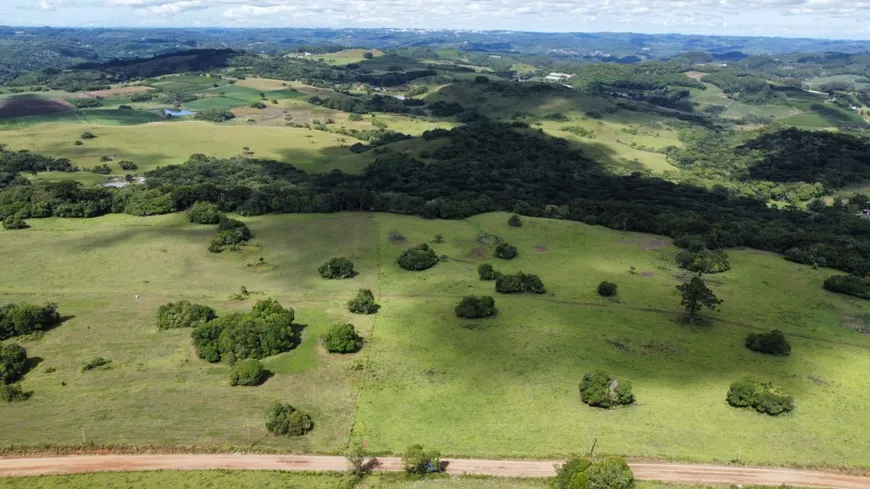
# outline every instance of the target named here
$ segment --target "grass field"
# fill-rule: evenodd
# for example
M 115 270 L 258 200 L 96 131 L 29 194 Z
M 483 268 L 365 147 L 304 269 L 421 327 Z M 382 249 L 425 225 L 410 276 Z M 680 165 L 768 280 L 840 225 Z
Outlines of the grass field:
M 436 476 L 421 480 L 409 480 L 400 474 L 385 474 L 369 476 L 355 484 L 352 479 L 343 474 L 307 474 L 273 471 L 165 471 L 161 472 L 129 472 L 88 474 L 65 476 L 51 476 L 24 478 L 0 478 L 0 489 L 54 489 L 60 487 L 68 489 L 153 489 L 198 488 L 208 487 L 242 489 L 547 489 L 547 479 L 518 479 L 463 476 L 449 477 Z M 696 489 L 728 486 L 693 486 L 644 481 L 637 481 L 635 489 Z M 753 486 L 744 486 L 745 489 L 753 489 Z
M 109 164 L 116 176 L 126 174 L 117 165 L 117 161 L 129 160 L 137 163 L 139 175 L 158 166 L 185 163 L 191 154 L 200 153 L 217 157 L 239 156 L 247 145 L 254 153 L 254 157 L 289 162 L 305 170 L 326 171 L 335 167 L 358 172 L 368 160 L 352 153 L 340 144 L 352 145 L 356 139 L 329 133 L 298 128 L 176 121 L 135 126 L 106 126 L 82 124 L 46 124 L 14 130 L 0 131 L 0 138 L 13 149 L 26 149 L 50 156 L 68 158 L 81 167 L 89 168 L 99 164 L 100 156 L 112 156 L 116 162 Z M 79 146 L 73 144 L 85 130 L 98 136 Z M 38 178 L 76 178 L 76 174 L 55 174 L 40 174 Z
M 41 339 L 23 343 L 40 362 L 22 384 L 36 393 L 30 402 L 0 406 L 0 429 L 6 443 L 76 445 L 84 434 L 93 443 L 246 445 L 246 421 L 258 446 L 321 452 L 341 451 L 349 436 L 365 440 L 371 450 L 399 452 L 412 443 L 422 443 L 450 455 L 530 457 L 554 457 L 586 450 L 594 433 L 599 453 L 730 461 L 740 451 L 745 462 L 830 464 L 868 466 L 870 418 L 862 415 L 867 400 L 870 338 L 851 329 L 870 319 L 866 303 L 825 292 L 820 284 L 831 272 L 793 264 L 769 253 L 731 250 L 733 270 L 707 280 L 725 303 L 710 325 L 690 327 L 679 322 L 679 300 L 673 288 L 684 276 L 671 265 L 675 251 L 668 240 L 560 221 L 526 219 L 524 228 L 508 228 L 505 214 L 489 214 L 462 221 L 432 221 L 393 215 L 341 214 L 324 216 L 285 215 L 245 218 L 255 235 L 252 248 L 241 254 L 210 255 L 205 249 L 213 228 L 188 225 L 182 215 L 141 218 L 117 215 L 90 220 L 31 220 L 32 230 L 0 233 L 0 253 L 28 258 L 10 262 L 0 270 L 0 292 L 6 301 L 58 301 L 61 313 L 73 317 Z M 159 304 L 184 298 L 214 306 L 219 313 L 251 307 L 228 299 L 242 285 L 297 309 L 298 322 L 306 325 L 302 347 L 264 362 L 277 375 L 256 389 L 231 388 L 226 382 L 227 367 L 199 361 L 190 349 L 189 331 L 157 332 L 152 317 Z M 537 297 L 497 297 L 498 317 L 467 322 L 454 317 L 453 307 L 461 295 L 492 293 L 492 283 L 478 281 L 475 270 L 492 252 L 475 238 L 484 230 L 518 245 L 520 258 L 495 264 L 505 272 L 520 270 L 541 274 L 550 294 Z M 729 383 L 747 372 L 777 382 L 796 396 L 797 411 L 778 419 L 731 408 L 723 402 Z M 610 412 L 581 405 L 576 387 L 584 371 L 601 366 L 634 383 L 638 405 Z M 312 411 L 317 428 L 303 439 L 262 438 L 265 406 L 278 398 Z M 315 337 L 336 320 L 352 320 L 368 340 L 362 352 L 345 358 L 325 355 Z M 409 274 L 392 263 L 405 246 L 431 240 L 438 233 L 446 239 L 434 249 L 450 258 L 427 271 Z M 748 331 L 779 328 L 792 337 L 793 354 L 785 359 L 757 355 L 741 346 Z M 318 264 L 337 254 L 352 257 L 361 276 L 349 281 L 324 281 L 315 274 Z M 360 286 L 373 289 L 383 307 L 376 318 L 348 315 L 342 305 Z M 109 371 L 80 373 L 81 365 L 96 355 L 114 360 Z M 620 285 L 618 301 L 597 297 L 595 286 L 605 278 Z M 245 266 L 263 255 L 268 265 L 259 271 Z M 388 237 L 394 230 L 408 239 L 397 243 Z
M 358 63 L 365 60 L 364 55 L 366 53 L 371 53 L 374 58 L 383 56 L 385 54 L 381 51 L 376 49 L 372 50 L 366 49 L 346 49 L 335 53 L 333 53 L 320 55 L 316 54 L 311 57 L 318 60 L 322 59 L 326 63 L 336 65 L 345 65 L 353 63 Z

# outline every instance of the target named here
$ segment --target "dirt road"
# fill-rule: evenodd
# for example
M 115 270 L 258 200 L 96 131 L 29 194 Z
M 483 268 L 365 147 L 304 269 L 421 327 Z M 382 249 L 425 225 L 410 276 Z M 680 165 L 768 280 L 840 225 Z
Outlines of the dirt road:
M 108 471 L 179 470 L 206 470 L 210 469 L 253 470 L 342 471 L 347 469 L 344 457 L 326 456 L 232 454 L 217 454 L 195 455 L 176 454 L 172 455 L 95 455 L 56 457 L 0 458 L 0 476 L 27 476 Z M 870 477 L 863 477 L 789 469 L 650 463 L 630 463 L 637 479 L 699 484 L 786 485 L 806 487 L 845 489 L 870 489 Z M 466 473 L 470 474 L 515 477 L 545 477 L 554 475 L 554 461 L 514 461 L 446 459 L 448 473 L 457 475 Z M 398 471 L 402 469 L 399 458 L 383 457 L 377 470 Z

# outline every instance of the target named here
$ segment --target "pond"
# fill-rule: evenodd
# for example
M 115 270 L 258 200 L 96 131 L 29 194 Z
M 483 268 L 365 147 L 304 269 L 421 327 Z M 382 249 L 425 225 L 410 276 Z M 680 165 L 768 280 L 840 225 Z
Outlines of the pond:
M 185 109 L 174 110 L 172 109 L 164 109 L 164 116 L 169 117 L 177 117 L 188 116 L 193 115 L 193 112 Z

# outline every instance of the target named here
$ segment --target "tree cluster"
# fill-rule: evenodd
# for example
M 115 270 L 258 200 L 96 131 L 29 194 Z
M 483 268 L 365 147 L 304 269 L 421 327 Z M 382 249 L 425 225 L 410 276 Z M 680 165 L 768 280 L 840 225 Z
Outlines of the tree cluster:
M 276 401 L 270 406 L 266 423 L 266 427 L 269 432 L 275 435 L 284 436 L 302 436 L 311 431 L 314 427 L 314 423 L 309 415 L 286 403 L 281 403 Z
M 689 249 L 680 251 L 676 256 L 676 261 L 679 267 L 691 271 L 701 273 L 712 274 L 724 272 L 730 269 L 730 259 L 723 249 L 711 250 L 702 247 L 696 250 Z
M 514 259 L 518 255 L 518 251 L 516 247 L 510 244 L 506 243 L 501 243 L 497 245 L 493 256 L 503 259 L 508 260 Z
M 57 305 L 53 303 L 47 303 L 42 306 L 26 303 L 0 305 L 0 340 L 35 332 L 48 330 L 59 323 L 61 318 L 57 311 Z
M 345 257 L 339 257 L 335 258 L 332 258 L 318 268 L 318 272 L 323 278 L 330 279 L 347 279 L 356 276 L 353 262 Z
M 0 345 L 0 385 L 11 384 L 16 382 L 22 378 L 27 371 L 27 353 L 25 349 L 18 344 L 6 344 Z
M 420 271 L 428 269 L 438 264 L 439 258 L 435 251 L 429 247 L 425 242 L 419 246 L 408 248 L 401 253 L 397 260 L 398 266 L 406 270 L 413 271 Z
M 363 339 L 357 332 L 353 324 L 346 323 L 340 323 L 332 326 L 322 339 L 324 347 L 329 353 L 339 353 L 343 354 L 356 352 L 362 347 Z
M 213 320 L 217 317 L 214 310 L 210 307 L 181 300 L 181 301 L 168 303 L 159 307 L 157 314 L 157 329 L 162 330 L 184 328 L 195 328 L 205 324 Z
M 632 386 L 630 382 L 625 380 L 620 381 L 611 374 L 602 370 L 596 370 L 594 371 L 585 373 L 579 387 L 582 401 L 590 406 L 606 408 L 622 405 L 629 405 L 635 402 L 635 398 L 632 392 Z
M 365 315 L 377 313 L 380 308 L 380 305 L 376 304 L 374 296 L 371 290 L 367 289 L 359 289 L 357 296 L 348 302 L 348 307 L 349 311 L 355 314 L 365 314 Z
M 217 233 L 211 241 L 208 248 L 210 252 L 219 253 L 227 249 L 234 250 L 251 239 L 253 237 L 249 228 L 242 222 L 222 215 L 219 220 Z
M 457 317 L 469 319 L 474 319 L 494 316 L 497 312 L 494 299 L 489 296 L 466 296 L 455 306 L 455 313 Z
M 752 333 L 747 336 L 745 342 L 746 348 L 761 353 L 769 354 L 777 356 L 788 356 L 791 351 L 791 347 L 785 335 L 780 330 L 773 330 L 768 333 Z
M 249 358 L 259 359 L 293 349 L 299 344 L 299 332 L 292 326 L 295 315 L 293 309 L 285 308 L 272 299 L 258 301 L 249 313 L 244 314 L 234 313 L 216 318 L 198 326 L 192 332 L 193 343 L 198 356 L 212 363 L 227 359 L 230 363 Z
M 511 275 L 500 274 L 496 280 L 496 292 L 511 294 L 514 293 L 521 293 L 546 294 L 545 286 L 539 276 L 532 274 L 527 274 L 519 271 L 517 274 Z
M 551 489 L 631 489 L 635 486 L 633 473 L 627 463 L 619 457 L 610 457 L 595 463 L 583 458 L 575 457 L 557 468 L 557 474 L 551 481 L 550 485 Z
M 832 292 L 848 295 L 865 299 L 870 299 L 870 279 L 853 275 L 834 275 L 825 280 L 823 287 Z
M 794 399 L 780 388 L 769 382 L 762 382 L 752 377 L 747 376 L 731 384 L 726 400 L 732 407 L 747 407 L 752 408 L 759 412 L 775 416 L 792 411 L 795 406 Z
M 196 112 L 194 119 L 199 120 L 220 123 L 234 119 L 235 115 L 231 111 L 227 110 L 213 109 L 209 109 Z

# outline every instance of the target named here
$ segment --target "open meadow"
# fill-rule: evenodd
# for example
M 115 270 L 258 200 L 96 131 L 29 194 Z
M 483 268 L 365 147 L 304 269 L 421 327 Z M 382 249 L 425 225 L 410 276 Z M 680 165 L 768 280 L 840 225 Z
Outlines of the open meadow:
M 870 466 L 869 418 L 863 415 L 870 390 L 870 337 L 855 330 L 870 321 L 870 309 L 861 301 L 825 292 L 820 285 L 832 272 L 791 263 L 774 254 L 730 249 L 733 270 L 706 278 L 724 304 L 705 326 L 683 324 L 675 286 L 688 276 L 672 264 L 676 250 L 668 239 L 563 221 L 525 218 L 523 228 L 508 227 L 506 213 L 487 214 L 460 221 L 438 221 L 398 215 L 357 213 L 326 215 L 277 215 L 243 218 L 256 237 L 241 253 L 210 254 L 206 249 L 213 227 L 189 224 L 182 214 L 145 218 L 115 215 L 90 220 L 32 219 L 30 230 L 0 233 L 0 253 L 20 257 L 0 269 L 0 291 L 5 301 L 56 302 L 66 321 L 40 338 L 22 341 L 35 365 L 22 384 L 34 393 L 31 401 L 0 406 L 0 429 L 6 443 L 75 445 L 84 439 L 99 444 L 243 446 L 325 453 L 341 452 L 349 439 L 361 439 L 375 452 L 399 452 L 414 442 L 456 456 L 544 458 L 587 451 L 594 436 L 597 452 L 706 461 L 740 459 L 752 463 L 799 463 Z M 263 361 L 275 375 L 259 388 L 229 387 L 226 364 L 207 364 L 193 353 L 188 330 L 157 331 L 153 317 L 159 305 L 182 298 L 213 306 L 219 314 L 249 309 L 253 301 L 269 296 L 296 310 L 297 323 L 305 325 L 301 347 Z M 796 411 L 776 418 L 727 406 L 724 398 L 729 384 L 746 373 L 780 384 L 796 398 Z M 599 366 L 633 382 L 637 405 L 606 411 L 582 405 L 576 388 L 583 373 Z M 265 408 L 273 399 L 289 402 L 313 414 L 315 430 L 300 439 L 265 436 Z M 479 281 L 475 268 L 486 261 L 505 272 L 523 271 L 541 275 L 549 293 L 542 296 L 495 295 L 492 282 Z M 334 321 L 351 321 L 367 340 L 360 353 L 344 356 L 327 355 L 316 338 Z M 758 354 L 742 347 L 746 333 L 775 328 L 790 337 L 793 353 L 785 359 Z M 447 259 L 423 272 L 404 272 L 393 263 L 405 246 L 428 242 Z M 499 315 L 483 320 L 458 320 L 452 309 L 462 295 L 494 295 Z M 318 277 L 316 267 L 334 255 L 352 258 L 360 275 L 350 280 L 329 282 Z M 352 316 L 343 305 L 360 288 L 371 288 L 382 308 L 376 316 Z M 520 256 L 510 262 L 492 258 L 491 239 L 480 241 L 481 233 L 496 235 L 518 247 Z M 81 366 L 97 355 L 113 360 L 109 370 L 82 373 Z M 594 288 L 604 279 L 619 285 L 617 299 L 599 298 Z M 243 302 L 229 300 L 242 285 L 257 295 Z

